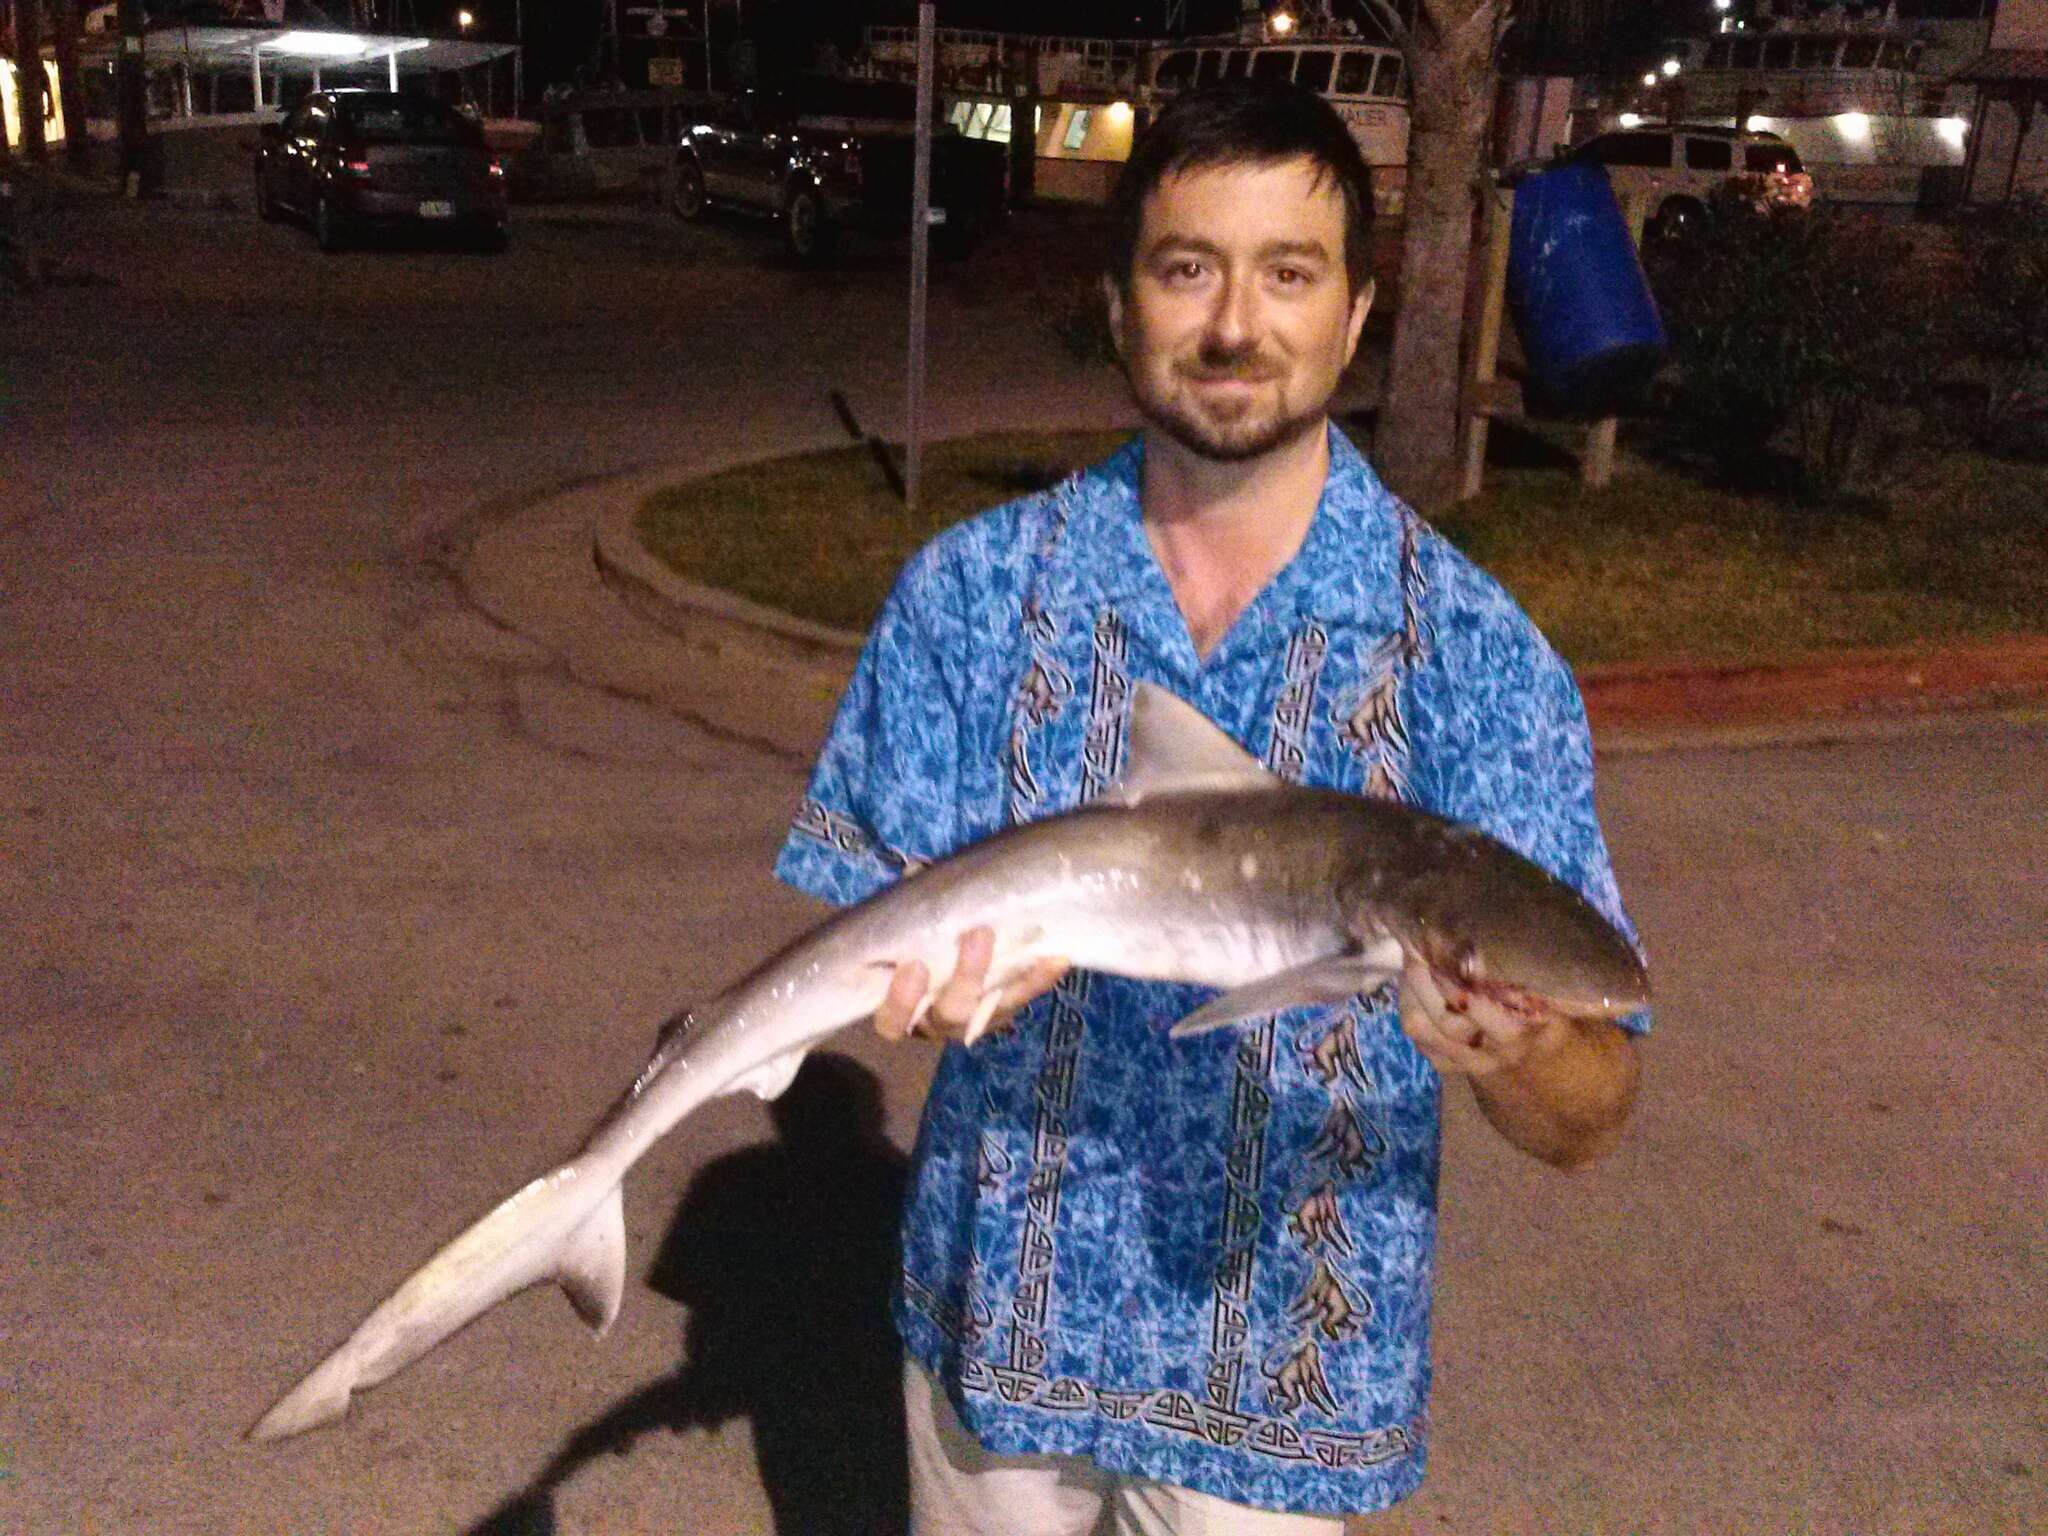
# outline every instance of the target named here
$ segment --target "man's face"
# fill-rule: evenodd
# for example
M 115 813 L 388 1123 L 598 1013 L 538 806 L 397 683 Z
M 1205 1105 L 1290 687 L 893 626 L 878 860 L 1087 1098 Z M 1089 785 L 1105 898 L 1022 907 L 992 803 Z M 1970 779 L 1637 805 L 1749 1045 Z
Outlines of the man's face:
M 1281 162 L 1195 169 L 1165 177 L 1145 202 L 1128 293 L 1107 282 L 1112 330 L 1140 409 L 1149 421 L 1200 458 L 1233 463 L 1257 458 L 1320 427 L 1343 370 L 1353 354 L 1372 296 L 1369 282 L 1355 297 L 1349 292 L 1344 256 L 1345 209 L 1338 187 L 1305 157 Z

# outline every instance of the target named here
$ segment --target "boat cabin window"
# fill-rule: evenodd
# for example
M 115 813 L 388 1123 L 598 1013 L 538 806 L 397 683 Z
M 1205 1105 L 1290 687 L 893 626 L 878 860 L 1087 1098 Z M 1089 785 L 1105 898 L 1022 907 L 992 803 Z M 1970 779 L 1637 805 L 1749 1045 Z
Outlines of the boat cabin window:
M 1721 138 L 1687 138 L 1685 148 L 1686 165 L 1688 169 L 1706 171 L 1730 171 L 1733 163 L 1733 146 L 1730 140 Z
M 1881 40 L 1874 37 L 1854 37 L 1846 40 L 1841 60 L 1842 67 L 1852 69 L 1869 69 L 1875 67 L 1879 56 Z
M 1222 75 L 1223 54 L 1217 50 L 1209 49 L 1201 52 L 1197 78 L 1197 84 L 1208 85 L 1218 80 Z
M 1154 78 L 1155 84 L 1162 89 L 1182 89 L 1193 83 L 1197 62 L 1197 54 L 1191 50 L 1179 50 L 1163 55 L 1157 66 Z
M 1091 109 L 1083 107 L 1073 110 L 1063 141 L 1063 147 L 1070 152 L 1080 150 L 1087 136 L 1092 116 Z
M 1327 49 L 1303 50 L 1300 55 L 1295 76 L 1295 83 L 1303 88 L 1321 94 L 1329 89 L 1335 60 L 1333 52 Z
M 1903 70 L 1911 67 L 1912 59 L 1908 44 L 1899 40 L 1888 40 L 1883 43 L 1880 64 L 1881 68 L 1893 70 Z
M 1250 56 L 1245 50 L 1233 49 L 1226 52 L 1223 79 L 1237 79 L 1247 77 L 1250 65 Z
M 1257 52 L 1252 67 L 1253 78 L 1262 80 L 1289 81 L 1293 75 L 1295 60 L 1294 51 L 1285 49 L 1264 49 Z
M 1809 37 L 1800 39 L 1796 55 L 1798 68 L 1832 68 L 1838 48 L 1838 40 L 1833 38 L 1815 38 Z
M 1340 95 L 1362 95 L 1368 91 L 1375 55 L 1359 50 L 1346 50 L 1341 54 L 1335 78 L 1334 93 Z
M 1404 65 L 1400 55 L 1389 53 L 1379 57 L 1371 92 L 1374 96 L 1398 99 L 1404 95 Z
M 1782 69 L 1792 67 L 1796 49 L 1796 39 L 1789 36 L 1775 36 L 1764 39 L 1763 64 L 1765 69 Z
M 1762 48 L 1762 38 L 1739 38 L 1733 40 L 1730 55 L 1731 67 L 1739 69 L 1753 69 L 1759 66 Z

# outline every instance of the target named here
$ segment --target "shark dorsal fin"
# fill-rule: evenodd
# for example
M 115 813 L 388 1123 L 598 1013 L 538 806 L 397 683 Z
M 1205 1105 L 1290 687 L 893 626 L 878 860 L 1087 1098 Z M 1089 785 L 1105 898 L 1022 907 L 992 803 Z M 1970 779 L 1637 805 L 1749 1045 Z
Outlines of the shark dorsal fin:
M 1161 687 L 1142 681 L 1135 685 L 1124 771 L 1107 798 L 1127 806 L 1160 795 L 1193 791 L 1248 791 L 1277 789 L 1282 784 L 1230 737 L 1195 708 Z

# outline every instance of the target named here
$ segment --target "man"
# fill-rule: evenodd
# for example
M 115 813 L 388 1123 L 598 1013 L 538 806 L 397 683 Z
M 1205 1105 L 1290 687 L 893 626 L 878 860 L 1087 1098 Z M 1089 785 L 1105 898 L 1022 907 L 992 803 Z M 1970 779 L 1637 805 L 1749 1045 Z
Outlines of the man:
M 1313 784 L 1400 798 L 1484 828 L 1565 878 L 1624 922 L 1592 806 L 1590 742 L 1570 675 L 1506 595 L 1391 497 L 1326 413 L 1370 307 L 1368 174 L 1342 124 L 1317 98 L 1253 81 L 1182 96 L 1138 145 L 1120 185 L 1108 296 L 1112 329 L 1146 426 L 1138 440 L 1099 467 L 949 531 L 911 561 L 873 631 L 778 869 L 796 886 L 844 902 L 1012 822 L 1066 811 L 1115 780 L 1134 681 L 1161 683 L 1197 706 L 1279 774 Z M 1107 1507 L 1120 1531 L 1324 1533 L 1408 1494 L 1422 1480 L 1440 1079 L 1463 1076 L 1500 1133 L 1548 1162 L 1571 1166 L 1612 1144 L 1636 1089 L 1635 1042 L 1618 1026 L 1520 1020 L 1411 966 L 1398 989 L 1179 1043 L 1165 1037 L 1198 993 L 1051 968 L 1006 987 L 1007 1031 L 945 1052 L 929 1095 L 913 1171 L 897 1319 L 907 1344 L 914 1531 L 1085 1535 Z M 904 967 L 876 1021 L 883 1033 L 958 1035 L 988 985 L 990 933 L 963 935 L 957 969 L 933 991 L 921 967 Z

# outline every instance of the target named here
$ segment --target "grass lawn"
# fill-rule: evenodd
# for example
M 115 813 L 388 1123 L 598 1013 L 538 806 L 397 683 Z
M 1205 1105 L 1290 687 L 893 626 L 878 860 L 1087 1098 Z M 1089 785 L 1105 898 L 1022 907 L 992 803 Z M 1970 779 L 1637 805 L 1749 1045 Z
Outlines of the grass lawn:
M 1434 520 L 1442 532 L 1504 583 L 1573 664 L 1682 658 L 1739 661 L 1825 648 L 1906 644 L 1917 640 L 2048 632 L 2048 465 L 2006 462 L 1971 454 L 1930 456 L 1914 464 L 1879 501 L 1853 509 L 1820 508 L 1711 488 L 1689 474 L 1631 455 L 1608 491 L 1584 493 L 1562 448 L 1569 434 L 1505 431 L 1483 497 Z M 638 526 L 649 549 L 684 576 L 818 622 L 860 630 L 871 620 L 905 557 L 942 527 L 1103 457 L 1123 434 L 998 435 L 940 444 L 926 452 L 924 507 L 910 517 L 866 448 L 850 447 L 743 468 L 661 491 L 642 504 Z

